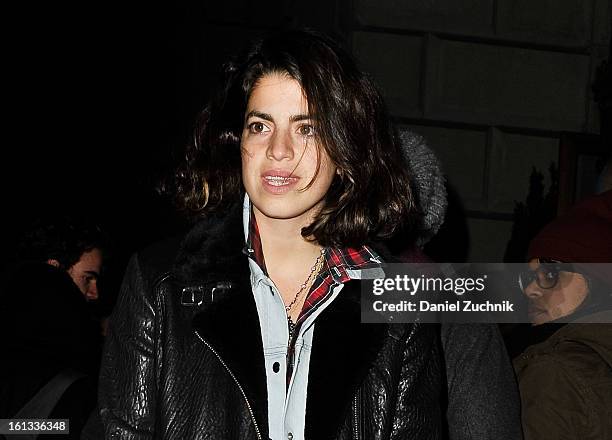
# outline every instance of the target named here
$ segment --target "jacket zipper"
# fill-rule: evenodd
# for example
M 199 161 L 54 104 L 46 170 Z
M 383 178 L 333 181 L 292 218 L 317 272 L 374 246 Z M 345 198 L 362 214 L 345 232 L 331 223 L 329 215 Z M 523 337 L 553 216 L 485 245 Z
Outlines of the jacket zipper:
M 358 389 L 357 393 L 354 398 L 354 403 L 353 414 L 354 418 L 353 423 L 353 428 L 354 440 L 361 440 L 361 416 L 360 412 L 361 402 L 361 389 Z
M 239 389 L 245 401 L 255 428 L 258 440 L 262 440 L 261 434 L 250 403 L 248 400 L 243 388 L 242 387 L 235 376 L 213 347 L 203 339 L 197 331 L 194 332 L 200 340 L 206 345 L 217 358 L 222 365 L 226 370 L 234 381 Z

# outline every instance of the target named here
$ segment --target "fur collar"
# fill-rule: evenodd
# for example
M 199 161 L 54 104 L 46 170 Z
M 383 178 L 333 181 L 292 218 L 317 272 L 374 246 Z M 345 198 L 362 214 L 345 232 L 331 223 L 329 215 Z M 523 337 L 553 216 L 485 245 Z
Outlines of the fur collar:
M 199 221 L 187 234 L 182 242 L 177 255 L 172 272 L 181 284 L 204 283 L 226 277 L 232 274 L 244 272 L 245 267 L 248 273 L 247 257 L 243 254 L 244 240 L 242 233 L 242 203 L 234 202 L 225 214 L 212 215 Z

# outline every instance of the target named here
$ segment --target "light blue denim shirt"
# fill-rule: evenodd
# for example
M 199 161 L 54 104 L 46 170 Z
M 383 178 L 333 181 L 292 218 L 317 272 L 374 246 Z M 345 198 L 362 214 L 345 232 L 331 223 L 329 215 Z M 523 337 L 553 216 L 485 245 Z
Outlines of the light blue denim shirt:
M 268 413 L 269 435 L 272 440 L 280 440 L 284 439 L 303 440 L 304 436 L 308 376 L 311 347 L 316 318 L 337 296 L 344 286 L 339 283 L 334 286 L 332 294 L 303 322 L 296 337 L 294 357 L 295 365 L 288 388 L 286 384 L 288 340 L 289 336 L 285 306 L 281 296 L 273 282 L 263 271 L 253 258 L 249 258 L 252 288 L 260 321 L 265 362 L 268 397 Z M 247 240 L 251 210 L 249 196 L 245 195 L 243 217 L 245 238 Z
M 250 278 L 259 318 L 264 352 L 268 398 L 268 413 L 269 435 L 272 440 L 304 440 L 304 434 L 309 364 L 316 318 L 334 301 L 344 286 L 338 281 L 334 283 L 331 294 L 310 314 L 300 327 L 296 338 L 294 354 L 294 367 L 288 388 L 286 382 L 288 341 L 289 335 L 285 305 L 279 292 L 274 283 L 263 271 L 253 258 L 249 258 Z M 245 195 L 243 207 L 243 221 L 245 240 L 248 240 L 251 206 L 249 198 Z M 362 270 L 345 269 L 351 279 L 362 279 Z M 385 275 L 381 268 L 378 272 L 368 271 L 367 279 Z M 335 278 L 335 273 L 331 271 L 331 275 Z

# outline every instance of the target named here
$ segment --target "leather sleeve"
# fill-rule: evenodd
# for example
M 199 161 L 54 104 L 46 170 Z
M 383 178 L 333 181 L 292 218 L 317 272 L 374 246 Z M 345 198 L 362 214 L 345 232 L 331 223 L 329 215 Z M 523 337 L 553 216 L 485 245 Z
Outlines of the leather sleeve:
M 439 405 L 441 368 L 439 346 L 436 340 L 437 334 L 434 325 L 413 324 L 404 347 L 403 363 L 392 434 L 390 436 L 390 440 L 411 439 L 418 439 L 437 440 L 441 438 L 441 432 L 440 427 L 442 418 Z
M 128 264 L 117 302 L 110 319 L 108 334 L 106 339 L 100 375 L 99 392 L 99 406 L 106 439 L 150 439 L 154 437 L 156 382 L 155 374 L 156 350 L 156 312 L 151 296 L 150 288 L 142 274 L 136 254 Z

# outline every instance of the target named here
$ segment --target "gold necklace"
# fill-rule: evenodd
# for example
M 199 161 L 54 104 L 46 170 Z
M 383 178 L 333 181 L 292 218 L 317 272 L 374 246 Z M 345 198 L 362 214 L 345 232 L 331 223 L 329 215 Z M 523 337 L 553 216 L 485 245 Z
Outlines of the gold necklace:
M 321 249 L 320 253 L 311 269 L 311 270 L 306 280 L 301 285 L 290 304 L 285 306 L 289 327 L 290 339 L 292 335 L 295 325 L 290 316 L 290 312 L 293 307 L 303 291 L 304 291 L 311 281 L 311 280 L 320 270 L 320 264 L 323 260 L 325 249 Z

